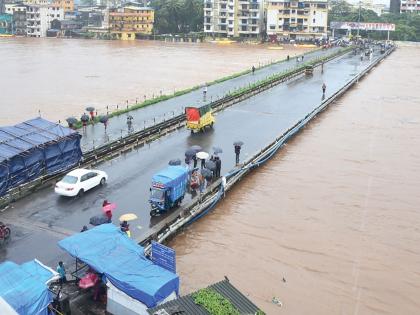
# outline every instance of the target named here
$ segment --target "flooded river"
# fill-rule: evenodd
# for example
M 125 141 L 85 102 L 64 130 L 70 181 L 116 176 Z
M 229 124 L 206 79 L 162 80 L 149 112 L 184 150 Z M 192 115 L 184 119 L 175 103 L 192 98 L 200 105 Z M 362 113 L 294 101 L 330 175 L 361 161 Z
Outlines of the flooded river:
M 221 280 L 225 275 L 252 300 L 269 314 L 420 314 L 420 180 L 420 94 L 419 90 L 420 48 L 402 47 L 391 55 L 339 101 L 318 117 L 267 164 L 241 182 L 211 214 L 193 225 L 170 243 L 177 251 L 177 268 L 181 278 L 182 294 Z M 282 302 L 282 308 L 272 302 L 273 296 Z
M 104 112 L 107 105 L 111 109 L 125 107 L 127 99 L 130 103 L 161 94 L 171 94 L 176 90 L 188 88 L 248 69 L 253 65 L 265 64 L 274 60 L 284 59 L 287 54 L 293 55 L 303 53 L 306 49 L 289 47 L 283 50 L 273 50 L 264 45 L 254 45 L 236 44 L 224 45 L 208 43 L 167 43 L 155 41 L 106 41 L 44 38 L 13 38 L 0 40 L 0 65 L 1 69 L 0 84 L 0 125 L 15 123 L 38 115 L 39 110 L 43 117 L 56 121 L 72 115 L 79 117 L 87 106 L 94 106 Z

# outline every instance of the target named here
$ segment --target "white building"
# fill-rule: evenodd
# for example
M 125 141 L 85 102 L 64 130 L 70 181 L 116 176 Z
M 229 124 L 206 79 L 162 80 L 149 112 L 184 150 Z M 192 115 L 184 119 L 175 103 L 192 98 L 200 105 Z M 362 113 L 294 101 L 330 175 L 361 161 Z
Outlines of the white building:
M 273 40 L 282 38 L 295 39 L 305 39 L 327 37 L 328 15 L 328 4 L 327 0 L 306 0 L 302 1 L 292 0 L 267 0 L 267 35 Z
M 420 0 L 401 0 L 401 4 L 400 7 L 401 13 L 410 12 L 420 12 Z
M 258 37 L 264 30 L 264 11 L 263 0 L 205 0 L 204 5 L 204 32 L 209 35 L 217 37 Z
M 46 5 L 29 5 L 26 12 L 27 22 L 27 36 L 32 37 L 46 37 L 47 31 L 51 26 L 51 22 L 54 20 L 60 20 L 64 19 L 64 13 L 63 9 L 54 6 Z

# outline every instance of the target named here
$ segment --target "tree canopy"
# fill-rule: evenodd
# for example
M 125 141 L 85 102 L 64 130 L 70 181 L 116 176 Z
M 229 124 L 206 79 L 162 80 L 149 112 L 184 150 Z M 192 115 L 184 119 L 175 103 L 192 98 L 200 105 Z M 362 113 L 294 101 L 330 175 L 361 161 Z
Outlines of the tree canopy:
M 360 22 L 374 22 L 393 23 L 397 26 L 395 32 L 391 32 L 390 35 L 391 39 L 395 40 L 420 41 L 420 14 L 412 13 L 404 13 L 398 14 L 386 13 L 379 16 L 373 11 L 361 8 L 360 13 Z M 342 21 L 355 22 L 359 21 L 359 12 L 358 8 L 352 6 L 344 0 L 334 0 L 330 2 L 331 8 L 329 12 L 328 19 L 329 22 L 334 21 Z M 386 32 L 361 32 L 361 34 L 376 39 L 381 39 L 386 38 Z
M 155 18 L 154 29 L 156 34 L 165 34 L 169 33 L 173 34 L 182 33 L 197 32 L 202 31 L 203 25 L 203 2 L 199 0 L 152 0 L 151 5 L 155 10 Z

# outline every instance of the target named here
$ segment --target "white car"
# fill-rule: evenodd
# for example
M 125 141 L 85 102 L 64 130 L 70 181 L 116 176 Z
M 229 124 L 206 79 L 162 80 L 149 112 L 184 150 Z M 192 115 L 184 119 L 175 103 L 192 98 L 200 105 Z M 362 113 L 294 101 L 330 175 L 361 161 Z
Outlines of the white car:
M 77 169 L 70 172 L 60 181 L 56 183 L 55 188 L 55 193 L 64 196 L 70 197 L 83 195 L 87 191 L 99 185 L 104 185 L 108 179 L 108 176 L 105 172 L 97 170 Z

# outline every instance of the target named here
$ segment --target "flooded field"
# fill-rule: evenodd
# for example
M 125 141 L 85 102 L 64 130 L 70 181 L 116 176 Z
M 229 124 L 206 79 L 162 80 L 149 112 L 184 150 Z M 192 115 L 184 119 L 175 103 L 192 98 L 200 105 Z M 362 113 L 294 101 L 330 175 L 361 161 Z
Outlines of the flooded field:
M 182 295 L 222 279 L 225 275 L 268 314 L 420 314 L 420 268 L 420 109 L 419 74 L 420 70 L 419 47 L 402 47 L 391 55 L 339 101 L 318 117 L 269 162 L 240 183 L 211 214 L 193 225 L 170 243 L 177 253 L 177 268 L 181 277 Z M 272 303 L 273 297 L 281 301 L 282 307 Z
M 39 110 L 43 117 L 56 121 L 72 115 L 79 117 L 87 106 L 93 106 L 106 113 L 106 105 L 111 109 L 126 107 L 128 99 L 129 104 L 161 94 L 171 94 L 175 91 L 202 84 L 258 65 L 285 58 L 288 53 L 291 57 L 308 49 L 290 47 L 283 50 L 272 50 L 264 45 L 255 45 L 237 44 L 223 45 L 208 43 L 197 44 L 193 43 L 167 43 L 155 41 L 107 41 L 43 38 L 12 38 L 0 40 L 0 64 L 2 71 L 0 78 L 0 125 L 15 123 L 38 115 Z

